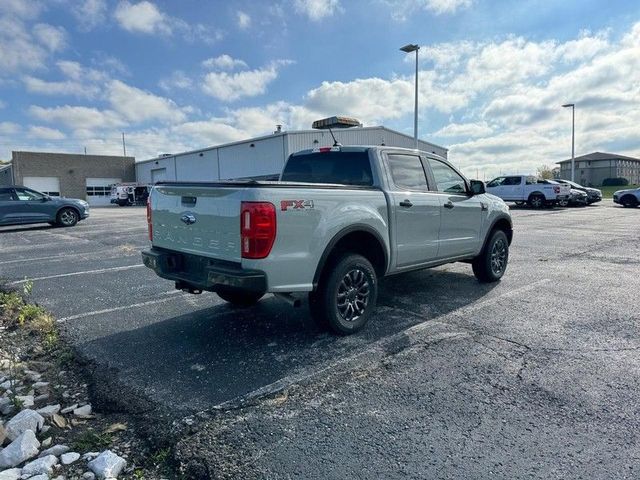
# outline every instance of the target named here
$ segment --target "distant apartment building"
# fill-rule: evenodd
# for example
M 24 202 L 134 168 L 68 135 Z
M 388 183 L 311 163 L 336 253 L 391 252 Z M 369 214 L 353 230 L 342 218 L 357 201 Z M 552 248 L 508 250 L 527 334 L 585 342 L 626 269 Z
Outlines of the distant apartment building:
M 609 178 L 626 178 L 630 184 L 640 184 L 640 159 L 616 154 L 600 152 L 596 152 L 584 155 L 575 158 L 575 181 L 580 184 L 587 186 L 601 186 L 604 179 Z M 571 159 L 567 159 L 559 162 L 560 168 L 559 178 L 567 179 L 571 179 Z

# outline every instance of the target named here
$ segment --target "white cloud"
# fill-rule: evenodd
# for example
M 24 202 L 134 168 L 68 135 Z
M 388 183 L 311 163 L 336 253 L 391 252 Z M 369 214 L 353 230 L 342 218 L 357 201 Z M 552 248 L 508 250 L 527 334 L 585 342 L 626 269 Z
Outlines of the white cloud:
M 62 106 L 47 108 L 33 105 L 29 109 L 30 115 L 42 121 L 63 125 L 73 129 L 81 130 L 84 129 L 105 129 L 117 127 L 121 127 L 126 124 L 115 112 L 107 110 L 103 111 L 96 108 L 66 105 Z
M 16 124 L 16 123 L 4 121 L 5 122 L 0 122 L 0 135 L 13 135 L 18 133 L 21 129 L 20 125 Z
M 474 138 L 486 136 L 492 133 L 493 129 L 484 121 L 483 122 L 462 124 L 456 123 L 450 123 L 433 134 L 436 137 L 461 137 Z
M 342 9 L 341 8 L 339 0 L 294 0 L 294 10 L 298 13 L 306 16 L 313 21 L 319 21 L 326 17 L 330 17 Z
M 83 0 L 75 3 L 71 10 L 83 31 L 88 31 L 102 24 L 106 21 L 107 5 L 106 0 Z
M 277 78 L 279 67 L 291 63 L 290 61 L 279 60 L 271 63 L 269 66 L 259 69 L 243 71 L 235 73 L 219 72 L 211 72 L 205 75 L 203 82 L 202 88 L 205 93 L 223 101 L 233 101 L 245 97 L 251 97 L 263 94 L 265 93 L 268 85 Z
M 114 17 L 120 26 L 125 30 L 133 33 L 146 34 L 156 34 L 170 36 L 175 34 L 179 35 L 189 42 L 203 42 L 207 44 L 212 44 L 224 38 L 222 32 L 200 23 L 191 25 L 181 19 L 168 15 L 160 10 L 155 4 L 147 0 L 136 3 L 131 3 L 127 0 L 121 0 L 114 13 Z
M 66 138 L 65 134 L 59 130 L 52 128 L 41 126 L 31 126 L 28 131 L 29 137 L 38 139 L 47 140 L 61 140 Z
M 9 16 L 0 16 L 0 77 L 9 74 L 24 70 L 35 70 L 43 68 L 49 53 L 43 47 L 36 43 L 22 22 Z
M 35 38 L 47 48 L 50 52 L 57 52 L 62 50 L 66 47 L 67 39 L 66 41 L 67 36 L 66 31 L 62 26 L 53 26 L 48 24 L 40 23 L 34 26 L 33 31 Z
M 158 84 L 163 90 L 167 91 L 171 91 L 175 89 L 187 89 L 192 87 L 193 83 L 192 79 L 186 75 L 183 71 L 178 70 L 173 72 L 169 77 L 164 78 L 160 80 Z
M 242 60 L 233 58 L 227 54 L 223 54 L 217 57 L 207 59 L 202 62 L 202 66 L 208 69 L 223 70 L 233 70 L 237 68 L 248 68 L 248 65 Z
M 390 10 L 392 18 L 399 21 L 406 21 L 414 13 L 421 10 L 429 11 L 435 15 L 453 14 L 461 10 L 470 8 L 473 4 L 475 0 L 379 0 L 387 5 Z
M 112 80 L 108 85 L 108 98 L 112 108 L 126 119 L 132 122 L 137 123 L 153 120 L 165 122 L 181 122 L 185 119 L 185 115 L 172 100 L 152 94 L 152 93 L 130 86 L 118 80 Z
M 250 27 L 251 23 L 251 17 L 246 13 L 242 11 L 238 11 L 237 14 L 237 24 L 240 29 L 244 30 Z
M 88 85 L 75 81 L 47 81 L 31 76 L 25 76 L 23 79 L 25 86 L 29 92 L 45 95 L 55 95 L 53 96 L 69 95 L 84 98 L 94 98 L 100 93 L 101 89 L 95 85 Z
M 0 3 L 0 14 L 8 14 L 23 19 L 31 19 L 37 17 L 43 8 L 42 2 L 35 0 L 31 0 L 27 1 L 23 0 L 2 0 Z
M 154 33 L 171 34 L 172 32 L 168 17 L 158 9 L 156 5 L 146 0 L 136 3 L 131 3 L 127 0 L 123 0 L 118 5 L 115 11 L 114 16 L 122 28 L 131 32 L 150 34 Z

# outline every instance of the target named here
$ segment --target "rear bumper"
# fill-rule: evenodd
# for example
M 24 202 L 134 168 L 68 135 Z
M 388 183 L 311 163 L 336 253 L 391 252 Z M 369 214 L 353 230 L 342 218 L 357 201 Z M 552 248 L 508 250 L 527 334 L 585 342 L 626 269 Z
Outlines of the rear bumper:
M 267 277 L 263 271 L 243 269 L 238 263 L 220 261 L 200 256 L 159 249 L 153 248 L 142 252 L 143 264 L 151 269 L 159 276 L 166 279 L 175 281 L 177 289 L 195 289 L 213 291 L 230 288 L 250 292 L 265 293 L 267 289 Z

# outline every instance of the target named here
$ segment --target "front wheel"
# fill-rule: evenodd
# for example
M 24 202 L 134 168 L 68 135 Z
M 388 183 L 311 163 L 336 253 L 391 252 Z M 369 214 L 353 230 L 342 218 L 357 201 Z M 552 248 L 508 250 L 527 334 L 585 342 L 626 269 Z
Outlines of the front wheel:
M 473 260 L 472 266 L 474 274 L 479 281 L 483 283 L 495 282 L 501 279 L 505 272 L 507 267 L 509 252 L 509 244 L 506 234 L 501 230 L 494 230 L 480 255 Z
M 626 208 L 632 208 L 637 206 L 638 202 L 636 198 L 630 195 L 626 195 L 628 196 L 623 197 L 621 201 L 622 205 Z
M 565 199 L 567 198 L 563 199 L 559 199 L 557 202 L 557 205 L 560 207 L 568 207 L 569 205 L 569 199 Z
M 79 222 L 79 216 L 75 209 L 69 208 L 63 208 L 57 215 L 57 224 L 64 227 L 70 227 L 74 226 Z
M 255 305 L 263 296 L 263 293 L 247 292 L 239 290 L 226 290 L 220 290 L 216 292 L 219 297 L 229 303 L 235 306 L 244 307 Z
M 316 294 L 311 296 L 310 308 L 315 311 L 311 314 L 328 325 L 336 334 L 345 335 L 354 333 L 362 329 L 368 321 L 376 305 L 378 285 L 377 277 L 374 269 L 370 262 L 363 256 L 355 254 L 346 254 L 335 263 L 331 271 L 321 283 Z

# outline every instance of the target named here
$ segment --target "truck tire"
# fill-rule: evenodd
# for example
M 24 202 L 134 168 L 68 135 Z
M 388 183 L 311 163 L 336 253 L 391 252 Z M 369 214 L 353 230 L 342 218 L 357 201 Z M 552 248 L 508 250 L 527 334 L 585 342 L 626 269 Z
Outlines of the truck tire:
M 79 217 L 78 213 L 75 209 L 71 208 L 62 208 L 58 213 L 56 217 L 56 221 L 57 225 L 64 227 L 72 227 L 76 225 L 79 221 Z
M 346 254 L 334 263 L 330 271 L 320 284 L 317 292 L 313 292 L 309 297 L 312 314 L 320 323 L 328 326 L 336 333 L 342 335 L 352 334 L 360 330 L 365 326 L 376 306 L 378 283 L 377 277 L 373 266 L 365 257 L 355 254 Z
M 472 265 L 474 274 L 479 281 L 483 283 L 495 282 L 501 279 L 505 272 L 507 267 L 509 252 L 509 243 L 506 234 L 501 230 L 493 230 L 481 254 L 473 260 Z
M 228 289 L 224 289 L 216 292 L 219 297 L 225 301 L 235 306 L 242 307 L 246 307 L 254 305 L 263 297 L 263 293 L 248 292 L 239 290 Z
M 627 195 L 623 197 L 622 196 L 621 203 L 625 208 L 632 208 L 637 206 L 638 205 L 638 201 L 637 200 L 634 196 L 630 195 Z
M 536 209 L 540 209 L 544 207 L 545 203 L 545 197 L 541 194 L 533 194 L 529 196 L 528 202 L 529 206 Z

